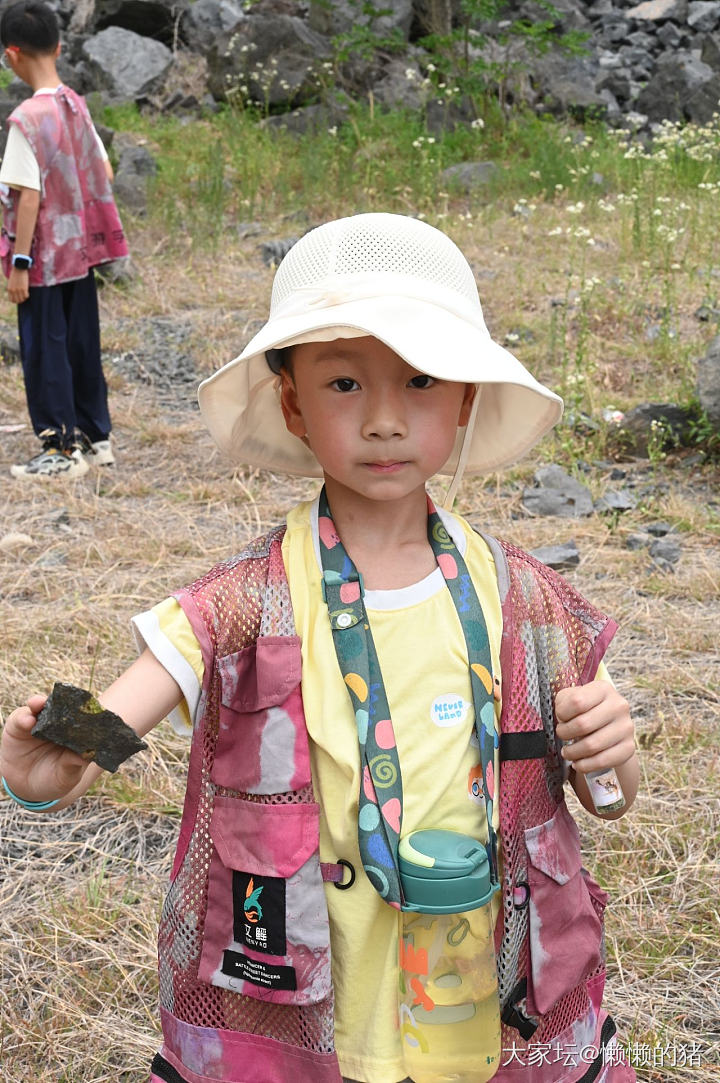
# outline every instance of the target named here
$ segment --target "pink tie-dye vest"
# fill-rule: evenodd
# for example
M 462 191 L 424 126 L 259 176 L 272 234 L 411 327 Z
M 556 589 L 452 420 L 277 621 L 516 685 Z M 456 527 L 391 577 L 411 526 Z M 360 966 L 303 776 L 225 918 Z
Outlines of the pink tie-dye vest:
M 281 550 L 284 528 L 278 528 L 176 595 L 202 647 L 205 674 L 192 747 L 180 837 L 159 929 L 159 984 L 164 1043 L 152 1066 L 152 1083 L 341 1083 L 335 1051 L 326 881 L 337 879 L 338 867 L 322 865 L 319 858 L 319 810 L 312 788 L 309 745 L 301 697 L 300 650 Z M 494 553 L 503 608 L 502 672 L 503 690 L 500 797 L 504 904 L 495 935 L 503 1015 L 503 1049 L 512 1051 L 495 1078 L 501 1083 L 575 1083 L 586 1077 L 601 1083 L 625 1083 L 636 1078 L 614 1045 L 614 1026 L 600 1008 L 604 978 L 602 923 L 605 895 L 581 867 L 578 832 L 563 800 L 563 767 L 555 746 L 552 699 L 558 687 L 591 679 L 615 628 L 565 581 L 522 551 L 486 538 Z M 533 1047 L 570 1050 L 570 1057 L 534 1060 Z M 595 1044 L 598 1063 L 589 1065 L 586 1051 Z
M 34 261 L 28 277 L 30 286 L 48 286 L 86 277 L 91 267 L 126 256 L 129 251 L 86 104 L 83 99 L 68 87 L 62 86 L 53 94 L 40 94 L 23 101 L 7 120 L 22 131 L 35 155 L 40 171 L 40 206 L 30 254 Z M 2 207 L 4 220 L 0 250 L 5 276 L 10 273 L 17 219 L 18 191 L 12 188 Z

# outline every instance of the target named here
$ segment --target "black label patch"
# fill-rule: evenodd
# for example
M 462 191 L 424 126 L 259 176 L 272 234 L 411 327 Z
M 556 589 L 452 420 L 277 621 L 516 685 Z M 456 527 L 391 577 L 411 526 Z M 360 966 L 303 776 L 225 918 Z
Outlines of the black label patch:
M 226 949 L 223 956 L 222 973 L 230 977 L 243 980 L 268 989 L 295 990 L 297 986 L 296 973 L 294 967 L 273 964 L 266 961 L 259 961 L 251 959 L 241 953 Z
M 234 938 L 237 943 L 242 944 L 257 952 L 282 957 L 286 954 L 286 883 L 284 879 L 233 871 L 233 896 Z

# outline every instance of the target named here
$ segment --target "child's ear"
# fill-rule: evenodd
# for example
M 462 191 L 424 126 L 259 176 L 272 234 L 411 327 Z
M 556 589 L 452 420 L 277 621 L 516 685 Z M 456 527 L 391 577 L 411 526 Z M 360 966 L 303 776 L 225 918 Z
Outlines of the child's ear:
M 292 377 L 284 366 L 280 372 L 280 403 L 286 426 L 289 432 L 301 439 L 306 436 L 306 428 L 300 408 L 296 389 Z
M 465 391 L 460 411 L 458 422 L 459 427 L 466 426 L 469 420 L 474 400 L 478 390 L 477 386 L 473 384 L 465 384 Z

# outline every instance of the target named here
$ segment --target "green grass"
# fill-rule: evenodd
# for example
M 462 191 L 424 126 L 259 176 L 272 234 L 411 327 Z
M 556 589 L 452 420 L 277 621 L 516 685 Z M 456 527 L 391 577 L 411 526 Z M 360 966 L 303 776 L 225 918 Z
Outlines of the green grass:
M 104 121 L 145 141 L 159 164 L 151 185 L 148 224 L 163 237 L 163 250 L 185 260 L 189 251 L 214 255 L 232 246 L 238 227 L 249 222 L 276 223 L 276 236 L 297 235 L 326 218 L 378 209 L 417 214 L 455 234 L 484 232 L 496 251 L 479 251 L 472 263 L 481 273 L 500 259 L 512 262 L 514 313 L 506 319 L 505 340 L 542 379 L 550 372 L 571 413 L 600 417 L 605 404 L 628 409 L 644 382 L 652 387 L 652 401 L 695 402 L 696 361 L 709 333 L 717 333 L 719 318 L 693 323 L 693 314 L 702 304 L 715 311 L 720 304 L 717 204 L 720 197 L 720 120 L 699 129 L 665 125 L 650 149 L 622 132 L 519 112 L 508 119 L 488 101 L 482 126 L 465 124 L 444 134 L 430 135 L 422 113 L 386 112 L 365 103 L 349 105 L 346 121 L 301 138 L 265 125 L 256 109 L 228 107 L 191 124 L 169 116 L 147 116 L 128 106 L 105 109 Z M 467 193 L 442 177 L 444 168 L 465 161 L 493 161 L 499 170 L 486 186 Z M 719 451 L 706 420 L 698 413 L 690 443 Z M 553 305 L 533 306 L 532 298 L 552 290 Z M 522 257 L 529 249 L 542 258 L 542 269 Z M 607 434 L 601 431 L 594 442 L 600 456 Z M 570 455 L 577 451 L 577 440 L 570 436 Z

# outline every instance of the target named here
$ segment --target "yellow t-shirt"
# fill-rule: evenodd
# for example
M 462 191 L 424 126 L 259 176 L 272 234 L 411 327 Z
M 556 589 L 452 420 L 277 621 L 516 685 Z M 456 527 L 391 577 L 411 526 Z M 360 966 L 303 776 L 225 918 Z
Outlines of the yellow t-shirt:
M 321 809 L 320 860 L 335 863 L 340 857 L 352 863 L 357 874 L 354 886 L 346 892 L 327 884 L 335 1007 L 335 1038 L 342 1075 L 375 1083 L 392 1083 L 405 1078 L 397 1021 L 399 913 L 385 903 L 364 875 L 356 839 L 360 772 L 356 724 L 349 696 L 338 666 L 325 604 L 322 600 L 316 502 L 303 503 L 290 512 L 282 550 L 291 593 L 296 629 L 302 645 L 302 694 L 310 741 L 313 782 Z M 365 603 L 387 692 L 403 778 L 403 835 L 420 828 L 445 828 L 486 840 L 487 829 L 479 778 L 479 758 L 465 642 L 454 605 L 439 568 L 420 582 L 400 590 L 366 592 Z M 180 606 L 171 598 L 133 620 L 139 645 L 147 644 L 180 684 L 186 700 L 171 720 L 180 732 L 188 732 L 198 704 L 203 668 L 200 647 Z M 501 613 L 494 562 L 486 543 L 460 518 L 441 512 L 445 525 L 463 555 L 475 585 L 487 622 L 496 690 L 496 717 L 500 710 L 499 659 Z M 494 802 L 494 824 L 498 826 L 499 801 Z
M 335 999 L 335 1038 L 342 1074 L 351 1078 L 393 1083 L 405 1077 L 397 1020 L 398 976 L 397 969 L 399 913 L 383 901 L 363 872 L 356 839 L 360 774 L 357 731 L 353 709 L 337 663 L 326 607 L 322 601 L 316 525 L 317 505 L 302 504 L 290 513 L 283 549 L 297 631 L 302 643 L 302 694 L 311 746 L 313 777 L 321 809 L 320 857 L 324 861 L 349 860 L 358 872 L 354 887 L 346 892 L 327 886 Z M 421 582 L 396 591 L 366 591 L 365 603 L 386 689 L 403 779 L 403 835 L 420 828 L 441 828 L 458 831 L 484 841 L 488 837 L 484 809 L 476 796 L 479 753 L 474 731 L 474 715 L 466 649 L 460 622 L 439 568 Z M 494 565 L 485 543 L 458 519 L 446 515 L 445 521 L 466 561 L 485 611 L 495 674 L 499 673 L 501 614 Z

